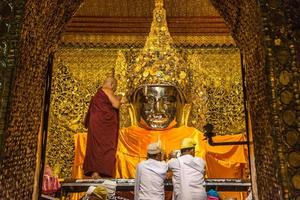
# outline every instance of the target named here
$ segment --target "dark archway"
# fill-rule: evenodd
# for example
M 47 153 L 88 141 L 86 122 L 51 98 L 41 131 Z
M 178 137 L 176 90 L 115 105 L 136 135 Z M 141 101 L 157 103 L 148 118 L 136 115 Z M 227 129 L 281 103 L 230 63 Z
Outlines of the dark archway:
M 259 199 L 291 199 L 297 197 L 297 189 L 300 189 L 298 170 L 299 163 L 294 161 L 298 154 L 295 148 L 299 142 L 298 138 L 299 114 L 296 110 L 299 106 L 299 55 L 299 31 L 293 22 L 298 18 L 295 10 L 299 9 L 299 1 L 292 6 L 289 1 L 272 1 L 268 3 L 264 1 L 257 2 L 253 0 L 248 1 L 234 0 L 223 2 L 212 0 L 213 4 L 219 11 L 226 21 L 236 42 L 245 55 L 248 104 L 251 116 L 256 160 L 258 193 Z M 20 13 L 15 13 L 16 17 L 23 16 L 22 26 L 18 40 L 18 51 L 14 53 L 17 64 L 17 68 L 12 93 L 11 109 L 9 117 L 5 150 L 5 156 L 0 163 L 0 198 L 7 199 L 30 199 L 33 191 L 33 179 L 36 160 L 37 142 L 37 133 L 39 129 L 43 98 L 44 86 L 44 81 L 46 70 L 48 55 L 54 51 L 64 26 L 79 6 L 81 1 L 72 0 L 62 1 L 44 1 L 40 2 L 28 0 L 23 7 L 22 2 L 12 2 L 13 6 L 17 7 L 21 5 Z

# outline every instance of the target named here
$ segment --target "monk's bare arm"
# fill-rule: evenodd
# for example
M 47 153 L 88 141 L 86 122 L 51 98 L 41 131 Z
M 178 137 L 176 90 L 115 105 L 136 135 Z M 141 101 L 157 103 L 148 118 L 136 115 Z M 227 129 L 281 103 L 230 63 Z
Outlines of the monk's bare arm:
M 113 91 L 109 89 L 104 88 L 102 89 L 108 97 L 110 101 L 111 102 L 113 107 L 117 109 L 119 109 L 119 108 L 121 104 L 121 98 L 115 95 Z

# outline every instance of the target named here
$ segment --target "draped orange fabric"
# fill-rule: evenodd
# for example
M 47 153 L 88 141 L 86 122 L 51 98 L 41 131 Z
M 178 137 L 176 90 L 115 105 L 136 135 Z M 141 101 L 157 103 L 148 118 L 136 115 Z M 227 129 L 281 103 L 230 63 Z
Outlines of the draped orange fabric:
M 204 138 L 202 138 L 197 129 L 191 127 L 183 126 L 179 128 L 174 128 L 161 131 L 157 131 L 149 130 L 139 127 L 135 126 L 130 127 L 121 129 L 119 134 L 118 147 L 116 155 L 116 178 L 134 178 L 136 165 L 141 161 L 146 159 L 147 155 L 147 145 L 152 142 L 160 141 L 164 150 L 167 154 L 174 150 L 179 149 L 181 140 L 186 137 L 190 137 L 195 139 L 195 141 L 199 141 Z M 204 149 L 198 145 L 196 147 L 197 155 L 202 156 L 204 155 Z
M 205 156 L 207 167 L 206 166 L 207 177 L 212 178 L 243 178 L 243 173 L 245 169 L 245 165 L 247 164 L 247 149 L 246 145 L 232 146 L 234 145 L 224 146 L 211 146 L 207 143 L 205 144 L 206 152 L 206 156 Z M 215 136 L 213 140 L 216 142 L 241 141 L 245 141 L 245 136 L 241 134 L 236 135 Z M 238 200 L 242 200 L 246 194 L 245 192 L 220 192 L 221 197 L 225 200 L 225 197 L 234 197 Z
M 204 139 L 203 133 L 194 128 L 190 127 L 184 126 L 163 131 L 154 131 L 148 130 L 135 126 L 121 129 L 120 132 L 118 144 L 118 149 L 116 155 L 116 178 L 134 178 L 135 172 L 135 165 L 146 158 L 147 154 L 146 150 L 149 143 L 160 140 L 163 148 L 167 153 L 180 148 L 180 143 L 183 138 L 187 137 L 191 137 L 199 143 L 196 146 L 196 155 L 205 159 L 207 164 L 207 176 L 210 178 L 241 178 L 241 169 L 242 165 L 247 163 L 246 145 L 232 146 L 234 145 L 226 146 L 210 146 Z M 72 178 L 83 178 L 82 166 L 85 154 L 87 133 L 79 133 L 74 135 L 75 149 L 75 155 L 72 173 Z M 217 136 L 213 138 L 215 142 L 237 141 L 242 141 L 246 138 L 241 134 L 233 135 Z
M 78 179 L 82 179 L 84 175 L 83 168 L 83 164 L 85 155 L 87 139 L 87 133 L 78 133 L 74 135 L 74 146 L 75 152 L 73 165 L 72 170 L 72 178 Z M 77 200 L 81 198 L 85 193 L 72 193 L 70 199 L 71 200 Z
M 239 145 L 217 146 L 212 146 L 205 142 L 206 155 L 205 156 L 207 167 L 206 171 L 209 178 L 242 178 L 242 174 L 244 166 L 248 161 L 247 152 L 247 145 Z M 240 141 L 244 141 L 246 140 L 245 136 L 241 134 L 233 135 L 216 136 L 213 138 L 214 142 L 219 142 Z
M 87 137 L 87 133 L 78 133 L 74 135 L 74 146 L 75 152 L 73 165 L 72 170 L 72 178 L 80 179 L 83 178 L 84 174 L 83 173 L 83 165 L 86 149 Z
M 210 178 L 241 178 L 242 164 L 247 163 L 246 146 L 238 145 L 240 146 L 210 146 L 204 138 L 203 133 L 192 127 L 183 126 L 178 128 L 174 128 L 162 131 L 156 131 L 144 129 L 136 126 L 133 126 L 121 129 L 118 142 L 118 147 L 116 155 L 116 178 L 134 178 L 135 174 L 135 168 L 138 163 L 146 158 L 147 154 L 146 150 L 148 143 L 160 141 L 164 150 L 168 154 L 173 150 L 180 149 L 180 143 L 183 138 L 190 137 L 197 141 L 196 150 L 196 155 L 205 159 L 207 163 L 207 176 Z M 214 137 L 214 141 L 218 142 L 227 141 L 241 141 L 245 140 L 244 136 L 240 134 L 236 135 L 232 135 L 218 136 Z
M 116 155 L 116 178 L 134 178 L 136 165 L 147 157 L 147 145 L 152 142 L 160 141 L 164 150 L 168 154 L 173 150 L 180 149 L 180 143 L 183 138 L 190 137 L 197 141 L 196 150 L 196 155 L 205 159 L 207 165 L 206 170 L 208 178 L 242 178 L 243 171 L 247 162 L 247 149 L 246 145 L 214 146 L 210 146 L 204 138 L 203 133 L 192 127 L 183 126 L 178 128 L 173 128 L 162 131 L 154 131 L 135 126 L 124 128 L 122 128 L 119 133 L 118 144 Z M 83 143 L 86 141 L 86 134 L 78 134 L 77 139 L 75 142 L 75 157 L 73 169 L 73 179 L 83 174 L 81 164 L 82 166 L 86 144 Z M 239 141 L 245 141 L 245 136 L 241 134 L 236 135 L 227 135 L 214 137 L 214 142 Z M 241 193 L 236 193 L 232 194 L 240 199 Z

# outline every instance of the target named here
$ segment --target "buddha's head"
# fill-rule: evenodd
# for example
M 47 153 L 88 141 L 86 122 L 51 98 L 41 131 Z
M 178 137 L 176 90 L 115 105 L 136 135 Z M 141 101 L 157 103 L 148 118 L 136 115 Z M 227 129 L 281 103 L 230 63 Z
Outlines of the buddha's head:
M 176 124 L 178 126 L 186 124 L 190 105 L 186 104 L 186 99 L 182 91 L 187 92 L 189 89 L 190 80 L 189 82 L 190 74 L 188 68 L 188 66 L 184 60 L 173 46 L 172 41 L 173 41 L 168 30 L 166 18 L 166 11 L 163 7 L 163 0 L 155 0 L 155 8 L 153 11 L 153 20 L 151 26 L 150 32 L 146 40 L 144 48 L 142 49 L 129 69 L 127 84 L 129 89 L 128 96 L 131 95 L 131 113 L 132 124 L 144 127 L 149 129 L 160 130 L 166 129 L 172 127 Z M 134 90 L 133 94 L 130 92 Z
M 171 85 L 153 84 L 143 85 L 137 88 L 133 94 L 131 99 L 134 110 L 137 125 L 144 127 L 148 129 L 163 130 L 169 128 L 182 124 L 183 114 L 183 109 L 186 103 L 185 97 L 181 90 L 175 86 Z

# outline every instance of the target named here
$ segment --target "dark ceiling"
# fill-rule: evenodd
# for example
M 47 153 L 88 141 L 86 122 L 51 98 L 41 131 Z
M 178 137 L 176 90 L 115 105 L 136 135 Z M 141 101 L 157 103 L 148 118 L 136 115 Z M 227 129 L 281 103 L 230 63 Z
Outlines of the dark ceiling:
M 90 34 L 137 35 L 147 35 L 149 32 L 152 19 L 152 12 L 154 8 L 154 0 L 85 0 L 66 27 L 65 34 Z M 208 0 L 165 0 L 165 8 L 167 12 L 167 19 L 170 32 L 173 35 L 229 35 L 229 31 L 223 19 L 214 8 Z

